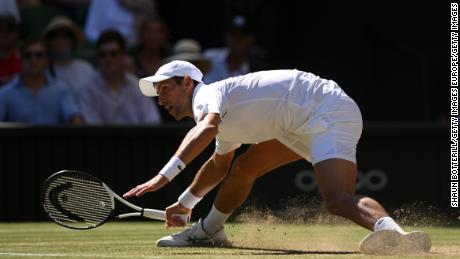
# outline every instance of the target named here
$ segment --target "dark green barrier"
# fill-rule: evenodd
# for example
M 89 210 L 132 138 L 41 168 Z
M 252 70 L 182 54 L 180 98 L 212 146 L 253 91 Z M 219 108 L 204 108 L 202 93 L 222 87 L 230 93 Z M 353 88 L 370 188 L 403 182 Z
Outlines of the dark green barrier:
M 46 219 L 39 202 L 39 193 L 41 184 L 50 174 L 63 169 L 73 169 L 88 172 L 102 179 L 118 193 L 121 194 L 156 174 L 174 153 L 189 128 L 181 126 L 147 127 L 11 127 L 0 128 L 0 221 L 33 220 Z M 358 150 L 358 161 L 360 172 L 357 191 L 378 198 L 385 206 L 398 206 L 405 203 L 423 200 L 447 209 L 449 205 L 449 147 L 447 126 L 413 125 L 386 125 L 366 125 Z M 297 162 L 274 171 L 257 182 L 251 195 L 251 199 L 267 207 L 278 208 L 289 198 L 314 194 L 318 191 L 312 175 L 311 166 L 305 162 Z M 166 187 L 159 191 L 130 201 L 143 206 L 158 209 L 162 209 L 173 203 L 190 182 L 200 166 L 210 155 L 214 147 L 210 145 L 185 171 Z M 216 192 L 213 192 L 198 205 L 194 212 L 195 217 L 205 216 Z

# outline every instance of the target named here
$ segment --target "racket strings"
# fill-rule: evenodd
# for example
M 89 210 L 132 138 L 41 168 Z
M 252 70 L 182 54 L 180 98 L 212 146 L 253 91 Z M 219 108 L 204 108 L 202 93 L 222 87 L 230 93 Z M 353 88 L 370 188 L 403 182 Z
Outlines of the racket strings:
M 44 206 L 51 218 L 61 224 L 76 228 L 91 228 L 101 224 L 107 220 L 111 215 L 114 208 L 114 201 L 105 188 L 100 182 L 95 180 L 88 176 L 79 174 L 72 175 L 61 175 L 52 180 L 47 187 L 45 193 L 45 201 Z

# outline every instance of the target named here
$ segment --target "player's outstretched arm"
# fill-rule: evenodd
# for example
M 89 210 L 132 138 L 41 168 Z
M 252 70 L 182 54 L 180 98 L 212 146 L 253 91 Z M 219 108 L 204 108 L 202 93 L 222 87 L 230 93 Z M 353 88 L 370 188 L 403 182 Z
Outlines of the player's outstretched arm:
M 218 125 L 221 121 L 220 115 L 212 113 L 205 116 L 205 118 L 189 131 L 182 142 L 174 156 L 160 172 L 160 173 L 150 180 L 142 184 L 138 185 L 123 195 L 124 198 L 135 196 L 140 196 L 148 192 L 153 192 L 163 187 L 175 177 L 184 167 L 203 151 L 216 136 L 218 132 Z

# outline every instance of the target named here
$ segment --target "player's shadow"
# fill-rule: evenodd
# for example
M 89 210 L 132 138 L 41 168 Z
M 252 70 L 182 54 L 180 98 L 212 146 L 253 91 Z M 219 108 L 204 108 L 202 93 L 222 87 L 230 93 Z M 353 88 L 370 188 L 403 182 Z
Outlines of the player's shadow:
M 359 254 L 359 252 L 353 251 L 321 251 L 317 250 L 311 251 L 300 250 L 286 249 L 280 249 L 260 248 L 256 247 L 236 246 L 232 246 L 228 247 L 211 247 L 216 249 L 233 249 L 238 250 L 235 254 L 242 255 L 269 255 L 273 256 L 280 255 L 278 256 L 301 255 L 306 255 L 310 254 L 315 255 L 342 255 Z M 175 255 L 182 255 L 199 254 L 203 255 L 208 253 L 201 251 L 174 252 Z M 215 254 L 215 252 L 209 251 L 209 254 Z
M 251 251 L 250 255 L 300 255 L 305 254 L 328 255 L 340 255 L 359 254 L 359 252 L 353 251 L 307 251 L 303 250 L 285 249 L 277 249 L 263 248 L 253 247 L 237 246 L 234 246 L 230 247 L 226 247 L 229 249 L 235 249 Z

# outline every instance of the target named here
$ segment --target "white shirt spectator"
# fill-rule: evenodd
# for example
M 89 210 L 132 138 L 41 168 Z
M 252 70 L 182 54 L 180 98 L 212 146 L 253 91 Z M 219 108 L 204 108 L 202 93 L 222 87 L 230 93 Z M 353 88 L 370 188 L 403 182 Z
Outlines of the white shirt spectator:
M 85 61 L 78 59 L 73 58 L 69 63 L 65 64 L 53 64 L 54 77 L 61 80 L 66 83 L 67 86 L 71 88 L 69 89 L 74 93 L 87 82 L 88 78 L 91 78 L 95 72 L 91 64 Z
M 98 0 L 96 1 L 91 1 L 87 17 L 85 28 L 85 35 L 90 42 L 96 42 L 101 33 L 109 29 L 115 30 L 121 33 L 127 41 L 128 46 L 134 46 L 137 42 L 137 33 L 135 23 L 135 18 L 132 12 L 123 7 L 117 0 Z
M 125 73 L 125 83 L 121 90 L 116 92 L 110 90 L 102 76 L 99 72 L 96 72 L 92 78 L 82 87 L 78 89 L 77 100 L 85 120 L 86 124 L 161 124 L 161 119 L 157 105 L 150 99 L 142 95 L 138 88 L 138 78 L 128 73 Z

